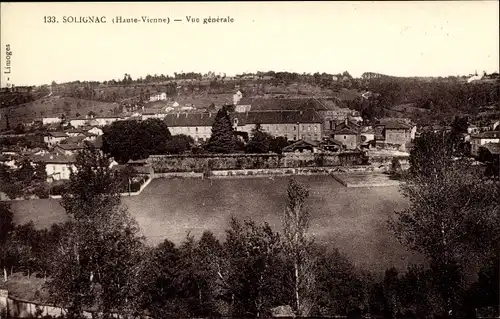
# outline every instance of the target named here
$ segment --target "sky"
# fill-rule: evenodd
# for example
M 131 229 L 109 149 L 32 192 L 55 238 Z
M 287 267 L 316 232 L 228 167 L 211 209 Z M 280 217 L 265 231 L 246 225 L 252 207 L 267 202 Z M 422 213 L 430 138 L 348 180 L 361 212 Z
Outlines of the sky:
M 37 85 L 78 80 L 83 81 L 121 79 L 126 72 L 134 78 L 157 74 L 171 75 L 175 72 L 224 73 L 231 75 L 247 72 L 265 71 L 316 72 L 337 73 L 347 71 L 356 78 L 364 72 L 375 72 L 397 76 L 433 76 L 468 75 L 475 72 L 499 72 L 499 1 L 488 1 L 326 2 L 279 2 L 91 3 L 0 3 L 1 29 L 0 45 L 1 85 Z M 120 24 L 111 21 L 118 16 L 125 18 L 143 17 L 171 19 L 169 23 L 151 24 L 144 23 Z M 65 17 L 81 17 L 86 16 L 106 17 L 106 23 L 94 24 L 63 23 Z M 203 19 L 209 17 L 232 17 L 233 23 L 203 23 Z M 44 17 L 56 17 L 58 23 L 44 23 Z M 187 16 L 200 18 L 200 23 L 187 22 Z

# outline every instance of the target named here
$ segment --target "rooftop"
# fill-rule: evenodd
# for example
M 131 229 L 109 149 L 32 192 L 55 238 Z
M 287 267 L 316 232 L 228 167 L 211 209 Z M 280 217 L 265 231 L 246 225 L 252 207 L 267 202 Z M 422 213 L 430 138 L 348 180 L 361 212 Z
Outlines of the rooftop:
M 85 146 L 82 144 L 68 143 L 66 144 L 58 144 L 56 147 L 60 148 L 67 151 L 78 150 L 84 149 Z
M 379 126 L 383 126 L 387 129 L 411 129 L 412 127 L 411 122 L 409 119 L 401 118 L 382 118 L 380 119 L 379 119 L 376 125 Z
M 86 136 L 71 136 L 73 137 L 69 137 L 62 141 L 61 144 L 77 144 L 81 143 L 85 140 Z
M 487 143 L 482 146 L 489 150 L 491 154 L 499 155 L 500 153 L 500 143 Z
M 32 161 L 37 162 L 49 163 L 56 164 L 65 164 L 76 163 L 76 156 L 74 155 L 49 154 L 48 154 L 44 155 L 35 155 L 31 157 Z
M 308 123 L 322 123 L 322 118 L 315 110 L 306 110 L 302 111 L 296 110 L 294 111 L 251 111 L 243 113 L 239 113 L 235 112 L 230 114 L 231 121 L 238 118 L 238 125 L 241 126 L 247 124 L 254 124 L 258 123 L 263 124 L 285 124 Z M 184 126 L 212 126 L 217 113 L 173 113 L 166 116 L 164 120 L 169 127 Z
M 318 142 L 310 140 L 302 139 L 299 140 L 283 148 L 283 151 L 286 152 L 293 152 L 296 148 L 311 147 L 316 147 L 320 144 Z
M 358 134 L 356 130 L 346 127 L 347 128 L 342 128 L 338 130 L 335 130 L 333 134 L 336 135 L 356 135 Z
M 258 123 L 263 124 L 285 124 L 308 123 L 322 123 L 323 121 L 322 117 L 314 110 L 310 109 L 305 110 L 294 110 L 272 111 L 252 111 L 244 113 L 240 113 L 232 114 L 232 117 L 236 118 L 246 124 L 254 124 Z
M 47 135 L 49 135 L 53 137 L 68 137 L 68 135 L 64 132 L 48 132 Z

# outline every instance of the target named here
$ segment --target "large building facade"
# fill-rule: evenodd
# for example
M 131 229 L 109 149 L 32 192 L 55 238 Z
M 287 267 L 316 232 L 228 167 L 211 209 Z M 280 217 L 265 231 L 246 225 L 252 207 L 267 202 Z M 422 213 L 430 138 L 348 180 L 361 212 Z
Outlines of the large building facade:
M 499 143 L 500 141 L 500 132 L 498 131 L 488 131 L 473 135 L 472 135 L 470 140 L 471 146 L 471 154 L 474 156 L 478 156 L 479 154 L 480 147 L 488 143 Z
M 230 119 L 234 130 L 240 132 L 245 133 L 250 136 L 257 123 L 261 125 L 262 130 L 275 137 L 281 136 L 291 140 L 307 139 L 312 140 L 321 140 L 322 136 L 322 128 L 323 120 L 320 114 L 313 110 L 309 110 L 301 111 L 298 110 L 294 111 L 253 111 L 241 113 L 235 112 L 230 114 Z M 209 139 L 211 134 L 211 129 L 217 113 L 178 113 L 176 114 L 168 114 L 164 119 L 172 134 L 176 135 L 181 134 L 190 136 L 197 142 L 203 142 Z

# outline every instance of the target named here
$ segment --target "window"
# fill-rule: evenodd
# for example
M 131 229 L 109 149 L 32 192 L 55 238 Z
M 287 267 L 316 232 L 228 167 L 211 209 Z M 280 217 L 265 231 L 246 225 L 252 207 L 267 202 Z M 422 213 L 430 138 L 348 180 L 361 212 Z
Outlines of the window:
M 344 141 L 346 138 L 346 136 L 344 136 Z
M 308 131 L 311 131 L 311 128 L 309 124 L 308 129 Z
M 195 130 L 196 134 L 198 131 L 198 127 L 196 127 Z
M 297 129 L 296 125 L 295 127 L 294 125 L 294 131 L 298 130 Z

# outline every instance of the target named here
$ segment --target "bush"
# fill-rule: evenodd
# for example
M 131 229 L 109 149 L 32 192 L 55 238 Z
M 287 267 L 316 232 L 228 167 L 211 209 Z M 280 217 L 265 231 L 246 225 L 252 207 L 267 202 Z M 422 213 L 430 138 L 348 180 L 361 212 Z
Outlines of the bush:
M 315 155 L 315 162 L 316 166 L 324 166 L 324 154 L 320 154 L 322 153 Z
M 51 187 L 50 191 L 50 195 L 63 195 L 65 192 L 67 188 L 66 184 L 59 184 Z
M 49 197 L 49 191 L 47 187 L 43 186 L 39 186 L 34 189 L 34 194 L 39 198 L 40 198 L 44 199 Z
M 132 182 L 130 185 L 130 190 L 131 192 L 135 192 L 139 191 L 141 186 L 144 183 L 138 182 Z
M 401 164 L 398 158 L 394 157 L 393 157 L 391 162 L 391 166 L 390 171 L 391 173 L 396 174 L 400 173 L 402 169 L 401 166 Z
M 5 194 L 11 199 L 15 199 L 22 196 L 23 192 L 23 191 L 20 185 L 16 183 L 10 183 L 2 185 L 2 189 Z

